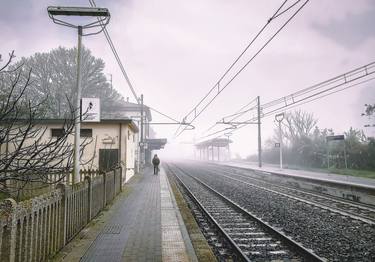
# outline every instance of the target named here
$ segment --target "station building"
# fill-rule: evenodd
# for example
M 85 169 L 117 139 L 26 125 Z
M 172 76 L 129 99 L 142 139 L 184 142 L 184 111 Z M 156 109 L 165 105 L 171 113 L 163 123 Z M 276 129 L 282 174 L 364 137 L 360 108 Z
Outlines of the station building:
M 101 119 L 100 122 L 81 122 L 81 144 L 85 141 L 86 145 L 81 157 L 81 169 L 102 170 L 108 170 L 117 165 L 121 165 L 123 174 L 124 182 L 128 181 L 136 172 L 137 164 L 136 157 L 138 136 L 139 130 L 134 121 L 128 118 L 117 119 Z M 52 138 L 57 137 L 62 135 L 64 131 L 64 120 L 60 119 L 46 119 L 35 121 L 35 128 L 41 128 L 46 129 L 43 136 L 46 141 Z M 74 139 L 74 135 L 68 136 L 68 142 L 73 143 Z
M 154 150 L 158 150 L 163 149 L 166 143 L 167 143 L 167 139 L 157 138 L 155 133 L 151 126 L 152 116 L 150 108 L 146 105 L 143 105 L 143 125 L 144 151 L 144 156 L 142 156 L 138 146 L 136 150 L 136 169 L 141 165 L 140 160 L 143 159 L 145 164 L 151 164 L 152 156 Z M 105 112 L 101 113 L 104 118 L 113 119 L 121 119 L 125 117 L 132 119 L 139 128 L 139 132 L 136 137 L 138 145 L 140 142 L 142 106 L 142 104 L 132 103 L 128 100 L 119 105 L 113 106 Z

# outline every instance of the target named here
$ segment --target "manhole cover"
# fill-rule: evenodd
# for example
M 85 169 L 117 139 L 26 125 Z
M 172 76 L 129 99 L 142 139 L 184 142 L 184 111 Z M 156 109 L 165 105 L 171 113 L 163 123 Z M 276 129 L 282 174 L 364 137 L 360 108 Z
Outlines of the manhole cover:
M 106 225 L 103 230 L 102 233 L 105 234 L 119 234 L 121 232 L 122 226 L 123 225 Z

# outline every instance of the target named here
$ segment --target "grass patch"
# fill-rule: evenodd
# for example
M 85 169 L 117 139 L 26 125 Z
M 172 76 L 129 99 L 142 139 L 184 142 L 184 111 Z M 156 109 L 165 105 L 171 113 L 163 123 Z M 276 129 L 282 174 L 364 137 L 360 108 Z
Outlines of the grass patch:
M 177 187 L 174 179 L 168 174 L 169 181 L 174 195 L 182 217 L 189 235 L 197 257 L 199 261 L 206 262 L 217 261 L 215 256 L 202 233 L 191 212 L 181 193 Z

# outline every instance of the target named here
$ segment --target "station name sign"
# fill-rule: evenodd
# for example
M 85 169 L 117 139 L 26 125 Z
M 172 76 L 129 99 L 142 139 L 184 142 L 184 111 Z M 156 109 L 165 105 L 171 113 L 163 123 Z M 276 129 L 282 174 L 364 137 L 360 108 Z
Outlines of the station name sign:
M 82 98 L 81 101 L 81 121 L 84 122 L 100 122 L 100 99 L 98 98 Z
M 345 139 L 344 135 L 335 135 L 333 136 L 328 136 L 326 137 L 326 141 L 332 141 L 339 140 L 343 140 Z

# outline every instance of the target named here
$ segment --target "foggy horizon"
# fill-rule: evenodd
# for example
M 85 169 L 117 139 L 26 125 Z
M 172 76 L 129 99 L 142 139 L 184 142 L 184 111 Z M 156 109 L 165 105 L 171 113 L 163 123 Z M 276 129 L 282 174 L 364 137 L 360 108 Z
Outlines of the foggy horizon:
M 263 1 L 251 2 L 245 1 L 227 2 L 223 1 L 187 2 L 166 0 L 162 1 L 98 1 L 96 5 L 110 9 L 111 20 L 107 28 L 138 96 L 144 94 L 144 103 L 180 121 L 199 102 L 277 9 L 283 1 Z M 234 113 L 259 95 L 262 104 L 298 91 L 374 61 L 375 31 L 374 25 L 375 3 L 369 0 L 353 1 L 310 1 L 275 38 L 193 123 L 195 130 L 185 132 L 175 139 L 174 134 L 178 126 L 152 126 L 158 138 L 168 138 L 168 143 L 164 150 L 157 152 L 163 157 L 179 156 L 192 157 L 192 144 L 208 134 L 207 129 L 223 117 Z M 20 9 L 20 1 L 1 3 L 0 29 L 3 33 L 0 52 L 4 58 L 14 49 L 18 60 L 22 57 L 28 57 L 37 52 L 47 52 L 60 46 L 71 48 L 76 47 L 76 31 L 55 25 L 48 17 L 46 7 L 50 5 L 74 6 L 90 6 L 89 2 L 61 0 L 47 1 L 23 1 Z M 319 128 L 332 128 L 336 134 L 342 134 L 351 127 L 363 130 L 367 136 L 375 136 L 375 128 L 364 128 L 369 119 L 361 116 L 365 109 L 364 104 L 372 103 L 375 99 L 374 81 L 370 81 L 286 111 L 302 110 L 314 114 Z M 105 63 L 104 72 L 113 76 L 113 87 L 126 99 L 135 102 L 130 90 L 103 35 L 83 37 L 83 45 L 91 50 L 94 57 L 103 59 Z M 257 126 L 250 125 L 233 133 L 231 148 L 232 158 L 237 154 L 243 157 L 257 153 Z M 243 62 L 248 59 L 287 17 L 273 21 L 271 29 L 245 54 Z M 262 143 L 272 136 L 276 127 L 273 116 L 262 118 Z M 164 117 L 152 111 L 153 122 L 170 122 Z M 217 130 L 224 127 L 218 125 Z

